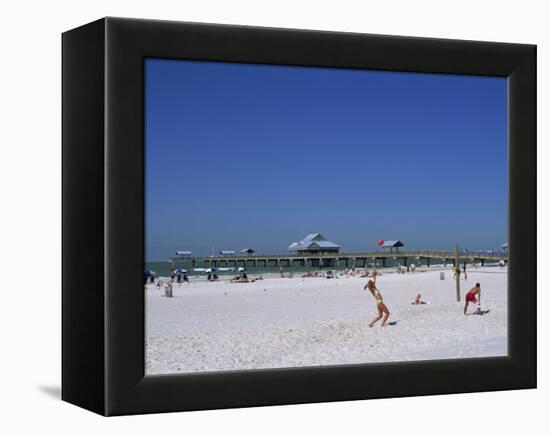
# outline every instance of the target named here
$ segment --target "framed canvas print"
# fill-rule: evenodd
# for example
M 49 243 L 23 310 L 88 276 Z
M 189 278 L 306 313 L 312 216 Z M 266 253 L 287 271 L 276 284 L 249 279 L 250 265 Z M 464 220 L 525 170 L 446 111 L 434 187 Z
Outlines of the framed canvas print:
M 62 399 L 103 415 L 112 415 L 517 389 L 536 387 L 536 49 L 531 45 L 448 40 L 108 18 L 63 33 L 63 352 Z

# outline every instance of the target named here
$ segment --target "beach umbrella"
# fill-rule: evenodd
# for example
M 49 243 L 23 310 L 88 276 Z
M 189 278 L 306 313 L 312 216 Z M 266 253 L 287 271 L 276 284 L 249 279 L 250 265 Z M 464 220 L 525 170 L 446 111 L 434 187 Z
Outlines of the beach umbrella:
M 214 267 L 210 268 L 208 268 L 203 272 L 208 273 L 213 273 L 217 272 L 217 269 Z
M 183 273 L 184 274 L 188 272 L 187 270 L 182 268 L 179 268 L 175 270 L 176 273 L 181 274 Z
M 384 242 L 384 240 L 380 239 L 377 240 L 377 245 L 380 246 L 382 246 Z
M 246 271 L 246 269 L 242 267 L 237 267 L 236 266 L 235 271 L 240 272 Z

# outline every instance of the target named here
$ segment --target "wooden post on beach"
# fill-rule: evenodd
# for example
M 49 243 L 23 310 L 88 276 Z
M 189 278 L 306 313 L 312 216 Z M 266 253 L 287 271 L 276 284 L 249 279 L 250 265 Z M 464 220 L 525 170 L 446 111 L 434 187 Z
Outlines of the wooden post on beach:
M 459 261 L 459 249 L 458 245 L 455 245 L 455 267 L 456 269 L 454 270 L 456 283 L 456 298 L 457 302 L 460 302 L 460 282 Z

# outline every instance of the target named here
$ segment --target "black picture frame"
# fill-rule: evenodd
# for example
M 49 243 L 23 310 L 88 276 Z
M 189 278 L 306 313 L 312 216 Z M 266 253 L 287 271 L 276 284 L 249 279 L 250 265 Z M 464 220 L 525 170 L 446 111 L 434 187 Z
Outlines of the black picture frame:
M 103 415 L 115 415 L 331 401 L 536 388 L 536 46 L 529 45 L 295 30 L 113 18 L 105 18 L 62 34 L 63 178 L 62 399 Z M 187 59 L 266 64 L 497 76 L 508 78 L 509 114 L 509 230 L 508 357 L 278 369 L 144 376 L 144 152 L 144 58 Z

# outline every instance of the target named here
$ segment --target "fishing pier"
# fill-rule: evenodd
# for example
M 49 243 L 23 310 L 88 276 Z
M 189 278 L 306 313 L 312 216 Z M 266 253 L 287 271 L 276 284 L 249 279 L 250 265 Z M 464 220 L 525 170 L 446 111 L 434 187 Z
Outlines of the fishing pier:
M 432 261 L 440 263 L 456 265 L 456 251 L 449 251 L 417 250 L 413 251 L 401 251 L 397 252 L 381 251 L 346 253 L 322 253 L 274 255 L 234 255 L 228 256 L 224 255 L 210 256 L 181 256 L 175 255 L 170 258 L 171 262 L 187 263 L 195 267 L 232 267 L 293 267 L 297 266 L 306 267 L 338 267 L 343 266 L 348 268 L 363 267 L 373 263 L 381 263 L 385 268 L 387 260 L 405 266 L 412 264 L 419 266 L 425 265 L 429 266 Z M 458 252 L 458 263 L 480 263 L 483 267 L 486 261 L 495 262 L 503 261 L 508 263 L 508 252 L 468 252 Z

